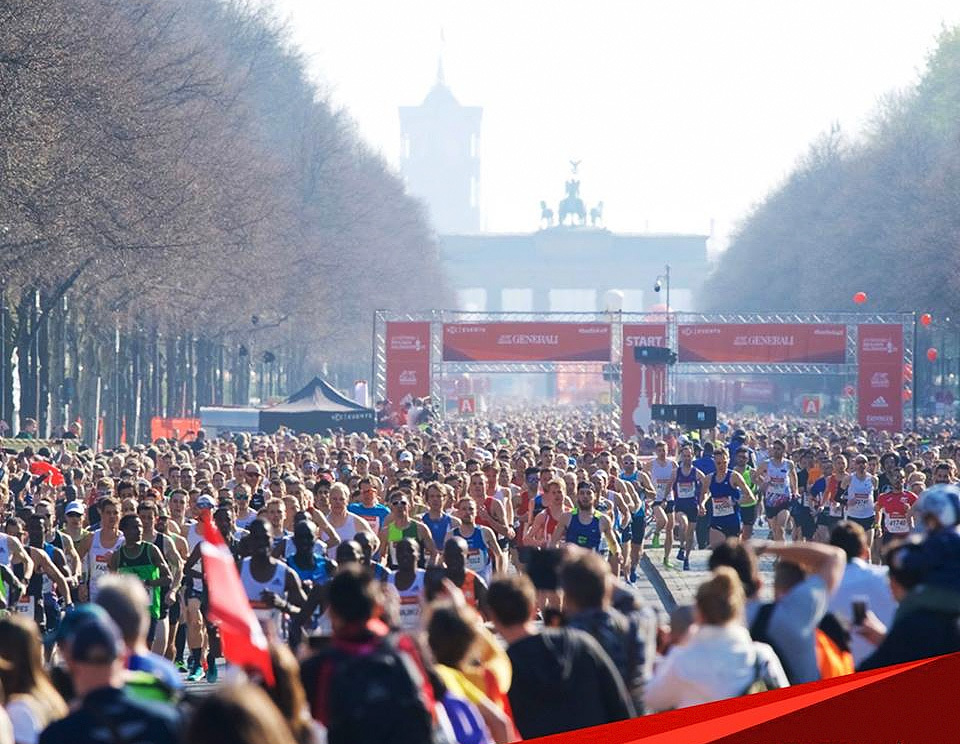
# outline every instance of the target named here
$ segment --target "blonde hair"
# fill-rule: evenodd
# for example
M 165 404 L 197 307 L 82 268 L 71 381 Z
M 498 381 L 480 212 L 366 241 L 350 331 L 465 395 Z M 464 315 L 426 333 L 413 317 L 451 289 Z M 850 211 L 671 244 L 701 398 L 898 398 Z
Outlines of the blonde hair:
M 335 492 L 341 495 L 348 503 L 350 500 L 350 490 L 344 483 L 336 482 L 329 487 L 329 494 L 331 495 Z
M 742 614 L 745 603 L 745 596 L 741 581 L 734 569 L 727 566 L 720 566 L 713 570 L 713 576 L 701 584 L 696 593 L 696 605 L 704 625 L 725 625 L 738 618 Z

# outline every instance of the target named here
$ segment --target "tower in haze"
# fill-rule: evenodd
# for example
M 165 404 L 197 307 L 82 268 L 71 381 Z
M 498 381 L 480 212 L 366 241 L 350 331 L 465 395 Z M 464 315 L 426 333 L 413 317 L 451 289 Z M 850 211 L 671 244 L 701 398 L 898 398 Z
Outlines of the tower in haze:
M 428 206 L 433 224 L 438 234 L 477 234 L 481 228 L 479 201 L 481 107 L 460 105 L 445 81 L 441 61 L 436 81 L 421 105 L 399 107 L 401 130 L 401 171 L 410 193 L 422 199 Z

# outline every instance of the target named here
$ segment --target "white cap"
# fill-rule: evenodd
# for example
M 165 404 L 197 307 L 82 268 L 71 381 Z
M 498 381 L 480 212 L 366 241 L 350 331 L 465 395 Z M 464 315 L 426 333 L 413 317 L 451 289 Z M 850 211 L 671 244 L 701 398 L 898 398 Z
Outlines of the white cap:
M 64 510 L 64 514 L 77 513 L 82 515 L 85 511 L 85 507 L 82 501 L 76 500 L 68 503 Z

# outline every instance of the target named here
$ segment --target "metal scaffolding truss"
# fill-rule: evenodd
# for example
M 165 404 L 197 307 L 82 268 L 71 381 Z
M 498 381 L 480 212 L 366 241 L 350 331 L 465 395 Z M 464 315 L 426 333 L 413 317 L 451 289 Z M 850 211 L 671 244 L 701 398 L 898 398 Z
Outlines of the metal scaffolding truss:
M 414 313 L 397 313 L 381 310 L 375 312 L 373 338 L 373 391 L 377 400 L 386 396 L 386 323 L 391 322 L 430 322 L 430 392 L 436 401 L 442 397 L 442 379 L 445 374 L 548 373 L 560 370 L 575 372 L 595 371 L 603 362 L 443 362 L 443 324 L 448 323 L 540 322 L 607 323 L 611 325 L 611 356 L 607 369 L 617 372 L 621 371 L 623 332 L 624 324 L 665 323 L 668 348 L 677 349 L 678 326 L 686 324 L 842 324 L 846 326 L 846 362 L 841 364 L 785 363 L 679 363 L 668 368 L 667 393 L 669 401 L 676 400 L 677 377 L 688 375 L 740 375 L 799 374 L 841 376 L 855 381 L 858 364 L 858 325 L 863 324 L 901 324 L 903 328 L 904 364 L 913 364 L 917 317 L 915 313 L 789 312 L 759 313 L 706 313 L 682 312 L 668 313 L 588 312 L 480 312 L 449 310 L 436 310 Z M 611 390 L 615 412 L 619 416 L 621 389 L 619 375 L 614 375 Z

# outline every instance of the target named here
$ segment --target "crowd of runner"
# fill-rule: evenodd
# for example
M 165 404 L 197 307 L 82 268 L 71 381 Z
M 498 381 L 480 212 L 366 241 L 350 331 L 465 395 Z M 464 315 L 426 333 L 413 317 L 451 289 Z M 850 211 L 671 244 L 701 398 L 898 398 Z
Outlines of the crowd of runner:
M 693 436 L 666 428 L 626 438 L 601 414 L 554 410 L 512 412 L 496 422 L 432 422 L 364 435 L 249 434 L 94 451 L 49 444 L 6 453 L 0 481 L 0 503 L 7 509 L 0 544 L 0 676 L 7 715 L 0 719 L 0 743 L 169 742 L 444 742 L 501 744 L 960 650 L 960 444 L 951 429 L 931 423 L 911 435 L 866 431 L 843 422 L 745 418 Z M 205 520 L 212 520 L 234 558 L 242 586 L 270 642 L 275 684 L 266 684 L 256 671 L 224 664 L 218 626 L 210 620 L 200 544 Z M 660 571 L 686 571 L 699 559 L 710 567 L 692 605 L 677 607 L 668 618 L 641 596 L 652 549 Z

